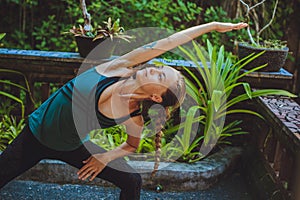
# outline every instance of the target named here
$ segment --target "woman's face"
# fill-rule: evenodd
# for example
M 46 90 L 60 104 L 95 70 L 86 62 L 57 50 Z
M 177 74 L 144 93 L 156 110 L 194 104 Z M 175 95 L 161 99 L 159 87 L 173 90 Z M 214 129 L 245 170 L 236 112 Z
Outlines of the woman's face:
M 176 70 L 168 66 L 165 66 L 161 67 L 148 67 L 141 70 L 137 71 L 136 76 L 136 80 L 139 85 L 139 87 L 145 91 L 145 92 L 150 94 L 154 93 L 160 95 L 166 92 L 167 88 L 170 88 L 171 85 L 176 84 L 179 78 L 179 72 Z

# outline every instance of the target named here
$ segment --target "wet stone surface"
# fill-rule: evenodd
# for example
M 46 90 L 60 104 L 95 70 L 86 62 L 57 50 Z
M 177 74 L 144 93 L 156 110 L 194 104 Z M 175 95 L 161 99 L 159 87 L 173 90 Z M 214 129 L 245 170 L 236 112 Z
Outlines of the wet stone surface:
M 116 188 L 112 187 L 90 186 L 91 185 L 63 184 L 63 185 L 51 183 L 44 183 L 32 181 L 27 181 L 15 180 L 6 185 L 0 192 L 0 199 L 3 200 L 68 200 L 118 200 L 120 190 Z M 207 190 L 187 192 L 169 191 L 164 191 L 158 192 L 151 190 L 143 189 L 141 193 L 141 200 L 251 200 L 252 198 L 249 193 L 244 180 L 238 172 L 235 172 L 221 181 L 213 187 Z
M 277 118 L 279 118 L 285 126 L 287 126 L 290 131 L 295 134 L 295 135 L 299 140 L 300 138 L 300 105 L 292 99 L 288 98 L 272 96 L 267 96 L 269 97 L 260 97 L 260 98 L 267 107 L 275 114 Z

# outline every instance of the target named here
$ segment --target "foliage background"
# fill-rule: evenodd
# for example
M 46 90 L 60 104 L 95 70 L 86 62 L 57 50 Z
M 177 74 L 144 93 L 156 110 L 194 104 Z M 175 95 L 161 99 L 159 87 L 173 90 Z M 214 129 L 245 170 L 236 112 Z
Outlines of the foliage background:
M 0 32 L 8 33 L 3 42 L 4 47 L 12 48 L 45 50 L 62 51 L 76 51 L 76 45 L 74 39 L 71 35 L 63 35 L 62 33 L 67 31 L 74 25 L 82 24 L 83 22 L 81 11 L 79 5 L 79 1 L 71 0 L 55 0 L 51 1 L 31 0 L 1 0 L 0 25 Z M 140 27 L 159 27 L 174 30 L 181 30 L 197 24 L 213 21 L 238 21 L 243 20 L 243 14 L 241 9 L 238 4 L 238 0 L 233 1 L 229 0 L 222 1 L 218 0 L 212 1 L 180 0 L 173 1 L 173 0 L 156 1 L 150 0 L 118 0 L 112 1 L 100 0 L 96 1 L 86 0 L 87 8 L 92 17 L 92 23 L 100 23 L 105 20 L 110 16 L 114 19 L 121 18 L 121 24 L 127 30 Z M 292 2 L 280 1 L 276 19 L 272 26 L 265 34 L 272 38 L 283 38 L 285 28 L 289 22 L 288 15 L 293 11 L 292 6 Z M 236 31 L 225 34 L 214 33 L 200 37 L 198 42 L 203 42 L 209 39 L 216 44 L 224 44 L 227 50 L 233 50 L 233 39 L 239 38 Z M 267 20 L 270 13 L 265 11 L 272 7 L 272 3 L 266 3 L 266 8 L 262 8 L 261 13 L 261 21 Z M 246 34 L 239 31 L 239 37 L 246 38 Z
M 94 1 L 86 0 L 88 10 L 92 17 L 94 28 L 96 22 L 100 23 L 110 17 L 114 20 L 121 18 L 121 24 L 127 30 L 144 27 L 159 27 L 174 30 L 181 30 L 199 24 L 214 21 L 222 21 L 229 22 L 246 21 L 243 18 L 243 10 L 239 5 L 239 0 L 222 0 L 207 1 L 185 0 L 166 0 L 162 1 L 146 0 L 113 0 L 115 1 L 100 0 Z M 51 1 L 31 0 L 1 0 L 0 25 L 0 33 L 7 33 L 5 37 L 1 42 L 0 47 L 60 51 L 77 51 L 74 39 L 70 34 L 61 34 L 67 31 L 74 25 L 78 25 L 83 23 L 82 15 L 79 4 L 79 0 L 55 0 Z M 289 25 L 294 18 L 287 17 L 293 13 L 294 3 L 300 0 L 285 1 L 281 0 L 279 6 L 275 20 L 270 28 L 264 32 L 263 37 L 267 37 L 270 39 L 286 39 Z M 216 45 L 224 45 L 227 51 L 234 51 L 234 40 L 247 38 L 246 30 L 236 32 L 235 31 L 224 34 L 214 32 L 198 38 L 198 42 L 203 45 L 208 38 Z M 268 1 L 263 8 L 262 6 L 258 12 L 260 16 L 261 24 L 266 24 L 270 18 L 272 8 L 275 1 Z M 10 114 L 2 108 L 9 108 L 9 106 L 3 106 L 0 110 L 4 114 Z M 11 131 L 11 135 L 15 135 L 15 131 Z M 3 126 L 5 133 L 7 129 Z

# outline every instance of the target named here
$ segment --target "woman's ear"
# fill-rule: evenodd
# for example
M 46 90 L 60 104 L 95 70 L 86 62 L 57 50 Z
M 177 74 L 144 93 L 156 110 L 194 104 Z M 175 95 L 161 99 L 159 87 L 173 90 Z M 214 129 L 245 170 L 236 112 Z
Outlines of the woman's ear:
M 156 94 L 152 94 L 150 97 L 152 101 L 159 103 L 163 102 L 162 101 L 162 97 L 161 96 Z

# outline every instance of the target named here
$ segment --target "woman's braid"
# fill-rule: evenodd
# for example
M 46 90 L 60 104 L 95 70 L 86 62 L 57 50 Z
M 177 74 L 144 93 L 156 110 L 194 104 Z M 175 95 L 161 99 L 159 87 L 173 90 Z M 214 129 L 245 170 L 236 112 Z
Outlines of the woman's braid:
M 156 147 L 155 156 L 155 161 L 154 168 L 151 174 L 152 177 L 154 177 L 156 172 L 158 171 L 158 167 L 160 162 L 161 152 L 161 139 L 163 135 L 163 130 L 162 132 L 163 126 L 164 122 L 165 124 L 166 118 L 166 114 L 164 110 L 165 109 L 159 109 L 158 114 L 157 120 L 155 122 L 155 130 L 156 134 L 155 141 L 155 149 Z

